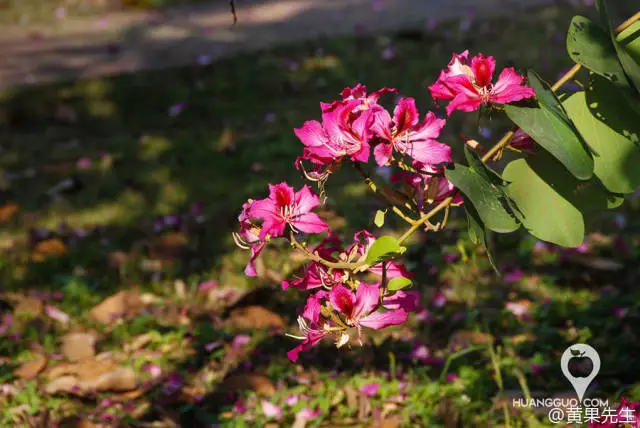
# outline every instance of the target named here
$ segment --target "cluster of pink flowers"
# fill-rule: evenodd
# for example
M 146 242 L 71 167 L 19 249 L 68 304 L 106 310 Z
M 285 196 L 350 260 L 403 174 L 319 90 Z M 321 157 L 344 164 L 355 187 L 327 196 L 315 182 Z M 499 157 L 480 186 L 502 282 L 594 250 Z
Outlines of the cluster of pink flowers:
M 269 198 L 245 202 L 239 217 L 240 231 L 233 236 L 238 244 L 252 253 L 244 273 L 250 276 L 256 276 L 254 262 L 270 239 L 289 236 L 292 240 L 296 233 L 315 234 L 329 232 L 320 244 L 313 248 L 301 247 L 313 261 L 305 268 L 303 276 L 282 283 L 283 289 L 294 288 L 310 292 L 306 304 L 299 314 L 298 320 L 302 334 L 300 344 L 287 354 L 295 362 L 300 352 L 308 350 L 326 337 L 333 337 L 338 348 L 347 344 L 354 334 L 361 344 L 361 328 L 379 329 L 404 323 L 409 313 L 419 311 L 419 293 L 388 290 L 386 281 L 398 277 L 410 277 L 404 266 L 392 260 L 369 267 L 362 263 L 376 238 L 365 230 L 356 233 L 351 244 L 346 248 L 314 211 L 321 199 L 306 186 L 296 192 L 287 182 L 269 186 Z M 420 213 L 430 204 L 437 203 L 454 194 L 453 204 L 462 204 L 462 198 L 444 175 L 444 167 L 452 162 L 451 147 L 437 140 L 447 121 L 428 111 L 421 121 L 415 99 L 402 96 L 391 113 L 378 103 L 384 94 L 398 94 L 397 89 L 383 88 L 368 95 L 364 84 L 343 90 L 340 100 L 321 104 L 321 121 L 308 121 L 293 131 L 303 144 L 303 153 L 296 161 L 296 167 L 304 170 L 306 177 L 314 181 L 323 181 L 344 163 L 368 163 L 372 153 L 378 167 L 401 165 L 404 170 L 391 176 L 390 184 L 401 184 L 405 195 L 412 199 Z M 502 104 L 533 97 L 535 92 L 523 83 L 525 79 L 511 68 L 504 69 L 495 84 L 491 84 L 495 68 L 495 59 L 480 54 L 469 60 L 466 52 L 454 55 L 447 70 L 443 71 L 435 84 L 429 88 L 434 99 L 451 101 L 446 109 L 448 114 L 455 110 L 472 111 L 484 105 Z M 310 171 L 303 168 L 306 161 L 312 165 Z M 375 280 L 360 279 L 367 273 Z M 351 270 L 342 267 L 355 265 L 360 268 Z

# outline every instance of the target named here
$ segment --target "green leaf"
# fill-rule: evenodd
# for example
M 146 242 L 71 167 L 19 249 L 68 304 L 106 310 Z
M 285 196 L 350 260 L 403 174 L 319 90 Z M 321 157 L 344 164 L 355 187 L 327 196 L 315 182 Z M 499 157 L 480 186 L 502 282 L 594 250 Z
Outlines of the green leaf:
M 369 249 L 366 256 L 365 261 L 366 265 L 372 266 L 392 258 L 405 252 L 406 248 L 399 245 L 396 239 L 391 236 L 382 236 L 375 241 Z
M 378 210 L 376 213 L 374 220 L 374 224 L 379 228 L 383 226 L 385 221 L 385 217 L 387 210 Z
M 588 19 L 582 16 L 575 16 L 570 25 L 567 37 L 567 48 L 569 55 L 573 61 L 584 66 L 593 72 L 598 74 L 610 80 L 615 83 L 628 86 L 627 79 L 621 64 L 618 59 L 617 52 L 607 31 L 600 26 Z
M 455 164 L 454 169 L 447 169 L 445 172 L 446 177 L 463 193 L 467 200 L 472 203 L 486 227 L 500 233 L 506 233 L 514 231 L 518 229 L 519 225 L 507 206 L 506 196 L 501 188 L 491 184 L 475 171 L 463 165 Z
M 538 106 L 509 104 L 505 106 L 505 111 L 511 120 L 516 123 L 519 127 L 556 158 L 578 179 L 589 179 L 593 174 L 593 158 L 586 148 L 576 129 L 567 116 L 562 105 L 546 83 L 542 82 L 535 73 L 529 73 L 529 82 L 536 92 L 538 102 Z
M 504 178 L 511 182 L 506 191 L 518 207 L 516 213 L 529 232 L 539 239 L 567 247 L 577 247 L 584 241 L 585 223 L 584 215 L 614 207 L 620 203 L 620 198 L 607 192 L 597 179 L 586 181 L 577 180 L 556 160 L 546 152 L 538 152 L 535 156 L 516 160 L 508 164 L 503 173 Z
M 618 89 L 602 77 L 593 75 L 587 95 L 584 91 L 575 93 L 563 103 L 575 125 L 583 137 L 598 153 L 594 158 L 594 173 L 608 190 L 615 193 L 631 193 L 640 187 L 640 149 L 637 145 L 640 132 L 640 117 L 630 120 L 626 126 L 614 129 L 607 123 L 616 122 L 625 117 L 633 117 L 627 114 L 628 110 L 624 108 L 625 100 L 616 95 Z
M 599 12 L 601 21 L 607 30 L 612 41 L 623 69 L 628 79 L 639 94 L 640 92 L 640 63 L 635 58 L 635 49 L 630 52 L 627 47 L 629 42 L 625 45 L 621 44 L 615 34 L 611 26 L 611 22 L 609 18 L 606 6 L 606 2 L 603 0 L 596 0 L 596 6 Z
M 490 168 L 483 162 L 478 154 L 465 145 L 464 148 L 465 152 L 465 156 L 468 162 L 471 169 L 480 175 L 486 180 L 492 184 L 496 186 L 501 186 L 505 184 L 504 180 L 500 175 Z
M 491 265 L 497 274 L 500 275 L 500 273 L 496 266 L 492 252 L 489 247 L 487 237 L 487 231 L 478 213 L 475 209 L 472 204 L 465 203 L 465 207 L 467 218 L 470 239 L 476 244 L 481 244 L 484 248 L 487 254 L 488 259 Z
M 411 286 L 413 282 L 409 279 L 404 277 L 396 277 L 391 279 L 390 279 L 387 284 L 387 289 L 393 291 L 395 291 L 403 289 Z
M 616 40 L 620 46 L 624 48 L 633 59 L 638 63 L 640 63 L 640 21 L 637 21 L 626 29 L 620 33 L 616 36 Z

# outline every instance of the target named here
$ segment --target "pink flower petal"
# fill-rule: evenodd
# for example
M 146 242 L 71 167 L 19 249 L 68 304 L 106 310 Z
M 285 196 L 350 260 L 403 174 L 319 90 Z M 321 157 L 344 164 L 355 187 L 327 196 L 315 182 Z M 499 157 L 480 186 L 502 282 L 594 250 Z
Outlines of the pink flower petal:
M 518 101 L 529 98 L 535 97 L 535 93 L 533 89 L 528 86 L 522 84 L 525 78 L 518 73 L 511 67 L 503 70 L 492 90 L 490 100 L 495 103 L 502 104 Z
M 397 128 L 397 134 L 401 134 L 418 124 L 419 119 L 418 112 L 414 98 L 402 98 L 395 107 L 394 112 L 394 122 Z
M 402 324 L 407 320 L 408 316 L 407 312 L 402 309 L 398 309 L 385 312 L 375 312 L 360 320 L 358 324 L 376 330 L 385 328 L 389 326 Z
M 261 406 L 264 413 L 268 418 L 272 418 L 278 420 L 282 419 L 283 413 L 281 408 L 270 402 L 265 400 L 261 400 Z
M 51 318 L 62 323 L 63 324 L 67 324 L 69 321 L 69 315 L 62 311 L 56 307 L 51 305 L 45 305 L 45 313 Z
M 400 308 L 408 312 L 416 312 L 421 308 L 420 303 L 420 293 L 416 291 L 412 291 L 406 292 L 402 290 L 397 290 L 394 294 L 383 299 L 382 304 L 385 308 L 390 309 L 398 309 Z
M 374 148 L 374 157 L 378 165 L 381 166 L 387 165 L 392 156 L 393 150 L 393 144 L 381 143 Z
M 329 230 L 329 225 L 325 222 L 315 213 L 308 213 L 297 216 L 292 223 L 293 227 L 305 233 L 321 233 L 325 231 Z
M 370 383 L 372 384 L 367 384 L 362 386 L 359 390 L 363 393 L 368 397 L 373 397 L 377 395 L 379 391 L 380 387 L 380 383 Z
M 471 59 L 471 66 L 477 85 L 481 87 L 485 87 L 490 85 L 492 80 L 495 69 L 496 61 L 492 56 L 486 57 L 482 54 L 478 54 L 478 55 Z
M 379 284 L 372 284 L 360 283 L 357 289 L 355 298 L 356 300 L 353 312 L 353 318 L 360 318 L 365 315 L 368 314 L 377 307 L 380 297 L 380 288 Z
M 337 310 L 349 318 L 353 318 L 354 310 L 356 303 L 356 298 L 351 290 L 342 285 L 337 285 L 332 288 L 329 295 L 329 299 L 332 306 Z

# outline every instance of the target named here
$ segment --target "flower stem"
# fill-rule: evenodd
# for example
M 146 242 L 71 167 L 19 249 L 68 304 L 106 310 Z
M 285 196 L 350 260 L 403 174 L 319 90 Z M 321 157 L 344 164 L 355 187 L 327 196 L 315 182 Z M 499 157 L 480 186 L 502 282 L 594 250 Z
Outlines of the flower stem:
M 431 218 L 443 209 L 449 206 L 453 200 L 453 195 L 444 200 L 430 211 L 424 215 L 418 220 L 399 238 L 398 242 L 400 245 L 406 241 L 412 234 Z
M 337 269 L 345 269 L 349 270 L 357 268 L 361 263 L 332 262 L 324 259 L 318 255 L 312 252 L 303 245 L 296 240 L 293 231 L 290 234 L 291 245 L 293 246 L 305 254 L 307 258 L 313 261 L 321 264 L 330 268 Z
M 359 163 L 354 162 L 354 167 L 360 174 L 363 178 L 365 182 L 374 193 L 382 198 L 390 204 L 393 212 L 406 222 L 412 225 L 416 222 L 414 220 L 408 216 L 397 206 L 394 203 L 385 193 L 380 191 L 371 177 L 367 174 Z

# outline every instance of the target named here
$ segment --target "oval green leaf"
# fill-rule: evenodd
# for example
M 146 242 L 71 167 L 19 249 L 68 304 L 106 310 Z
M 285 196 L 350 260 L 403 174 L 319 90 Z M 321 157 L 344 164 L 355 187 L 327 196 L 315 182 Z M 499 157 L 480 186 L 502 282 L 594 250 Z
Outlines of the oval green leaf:
M 590 102 L 587 106 L 587 94 L 582 91 L 575 93 L 564 102 L 565 109 L 584 139 L 597 151 L 598 155 L 594 155 L 594 173 L 608 190 L 615 193 L 631 193 L 640 187 L 640 149 L 631 139 L 638 140 L 638 128 L 633 132 L 622 130 L 618 131 L 606 124 L 624 117 L 624 112 L 618 110 L 624 109 L 624 99 L 610 104 L 611 98 L 618 89 L 597 75 L 592 77 L 598 80 L 605 81 L 589 87 Z M 640 118 L 636 118 L 633 122 L 628 123 L 628 129 L 639 126 Z
M 590 178 L 593 174 L 594 161 L 574 126 L 567 116 L 562 105 L 553 92 L 535 73 L 529 73 L 529 82 L 536 92 L 538 105 L 505 105 L 505 111 L 510 119 L 539 144 L 561 162 L 576 178 L 585 180 Z
M 615 83 L 628 86 L 627 80 L 623 69 L 618 59 L 617 52 L 607 31 L 587 18 L 580 16 L 575 16 L 570 25 L 567 37 L 567 48 L 569 55 L 573 61 L 584 66 L 588 69 L 606 78 Z
M 515 202 L 521 215 L 521 221 L 530 233 L 539 239 L 567 247 L 577 247 L 583 242 L 585 229 L 583 217 L 580 211 L 559 194 L 555 189 L 544 181 L 529 165 L 525 159 L 518 159 L 508 164 L 503 172 L 503 177 L 511 182 L 507 189 L 508 194 Z
M 590 214 L 619 206 L 622 200 L 619 196 L 609 193 L 598 179 L 594 178 L 587 181 L 577 180 L 555 159 L 548 153 L 541 151 L 526 159 L 519 159 L 508 164 L 503 173 L 503 177 L 511 183 L 507 186 L 507 193 L 517 206 L 516 214 L 530 233 L 540 239 L 567 247 L 574 247 L 580 245 L 584 238 L 585 216 Z
M 517 230 L 519 225 L 514 216 L 507 207 L 506 196 L 500 187 L 491 184 L 480 175 L 466 166 L 455 164 L 454 169 L 447 169 L 445 172 L 446 177 L 464 194 L 466 201 L 470 201 L 477 211 L 484 224 L 491 230 L 501 233 L 508 233 Z
M 397 240 L 391 236 L 382 236 L 373 243 L 369 249 L 365 258 L 365 263 L 370 266 L 372 266 L 401 254 L 407 249 L 399 245 Z
M 387 284 L 387 289 L 393 291 L 395 291 L 403 289 L 411 286 L 413 282 L 409 279 L 404 277 L 396 277 L 391 279 L 390 279 Z

